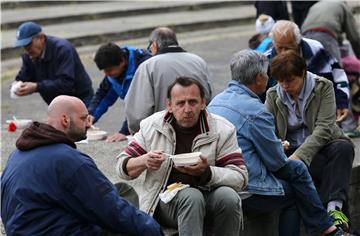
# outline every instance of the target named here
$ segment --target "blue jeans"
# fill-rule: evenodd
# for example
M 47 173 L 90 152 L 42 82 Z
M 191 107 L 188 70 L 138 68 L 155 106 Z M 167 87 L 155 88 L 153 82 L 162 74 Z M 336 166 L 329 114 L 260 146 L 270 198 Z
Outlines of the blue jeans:
M 279 221 L 279 235 L 299 235 L 300 216 L 302 219 L 308 234 L 311 235 L 315 235 L 323 232 L 333 224 L 331 219 L 324 208 L 317 193 L 311 177 L 305 164 L 301 161 L 297 161 L 289 160 L 286 165 L 281 168 L 272 174 L 279 178 L 284 188 L 285 194 L 284 196 L 276 196 L 254 195 L 243 201 L 243 208 L 245 212 L 254 212 L 263 213 L 270 212 L 276 209 L 281 209 Z

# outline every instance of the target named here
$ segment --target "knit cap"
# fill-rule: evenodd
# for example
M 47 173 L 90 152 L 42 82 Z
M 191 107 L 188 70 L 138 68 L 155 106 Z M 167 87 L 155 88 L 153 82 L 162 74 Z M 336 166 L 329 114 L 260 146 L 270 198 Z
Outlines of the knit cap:
M 256 32 L 262 34 L 266 34 L 270 32 L 272 28 L 275 23 L 274 19 L 270 16 L 268 15 L 262 14 L 257 18 L 256 23 Z

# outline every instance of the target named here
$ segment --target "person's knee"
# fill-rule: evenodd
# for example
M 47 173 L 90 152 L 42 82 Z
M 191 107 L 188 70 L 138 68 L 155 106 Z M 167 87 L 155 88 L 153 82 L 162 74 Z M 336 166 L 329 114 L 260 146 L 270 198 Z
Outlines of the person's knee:
M 337 151 L 339 154 L 338 156 L 342 158 L 346 157 L 352 160 L 354 159 L 354 147 L 352 143 L 350 141 L 346 140 L 340 140 L 336 142 L 336 147 Z
M 303 161 L 297 160 L 288 160 L 288 162 L 287 164 L 293 173 L 295 173 L 299 175 L 309 175 L 308 168 Z
M 309 172 L 309 170 L 305 163 L 299 160 L 288 160 L 286 167 L 286 172 L 285 170 L 286 175 L 282 177 L 286 177 L 285 178 L 284 180 L 288 181 L 291 183 L 295 181 L 296 182 L 301 181 L 299 182 L 308 183 L 313 182 L 312 178 Z
M 181 235 L 188 235 L 193 234 L 194 231 L 197 232 L 196 235 L 201 235 L 198 233 L 203 231 L 203 222 L 205 215 L 205 202 L 203 194 L 198 189 L 189 187 L 178 192 L 177 199 L 178 203 L 177 206 L 176 217 L 180 236 Z
M 211 224 L 214 235 L 237 235 L 239 234 L 242 217 L 241 199 L 238 193 L 233 189 L 229 187 L 225 186 L 221 186 L 211 192 L 207 199 L 206 212 L 207 224 Z
M 139 198 L 137 193 L 133 187 L 126 183 L 122 182 L 119 182 L 115 184 L 116 190 L 117 188 L 118 195 L 124 198 L 130 202 L 136 207 L 138 208 L 139 206 Z
M 134 188 L 128 184 L 124 182 L 119 182 L 114 184 L 116 188 L 119 192 L 133 190 Z
M 234 189 L 230 188 L 231 187 L 222 186 L 215 190 L 214 195 L 212 198 L 213 203 L 215 209 L 220 209 L 233 211 L 236 210 L 240 210 L 241 206 L 241 199 L 239 195 Z
M 198 189 L 192 188 L 188 188 L 183 190 L 182 190 L 177 194 L 179 194 L 179 198 L 181 198 L 181 202 L 180 207 L 182 208 L 186 207 L 187 208 L 191 208 L 194 210 L 201 210 L 205 209 L 205 202 L 203 194 Z

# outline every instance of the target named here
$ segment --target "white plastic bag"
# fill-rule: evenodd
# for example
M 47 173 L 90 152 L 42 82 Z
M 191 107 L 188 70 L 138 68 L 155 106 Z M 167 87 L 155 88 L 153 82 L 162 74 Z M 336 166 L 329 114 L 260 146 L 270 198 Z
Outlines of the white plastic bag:
M 14 81 L 11 86 L 10 91 L 10 96 L 13 100 L 14 99 L 20 97 L 15 94 L 20 87 L 23 82 L 21 81 Z
M 188 184 L 185 184 L 177 183 L 178 185 L 178 187 L 172 189 L 168 189 L 164 192 L 159 194 L 159 196 L 162 202 L 164 202 L 166 204 L 172 200 L 176 195 L 177 193 L 183 189 L 190 187 Z

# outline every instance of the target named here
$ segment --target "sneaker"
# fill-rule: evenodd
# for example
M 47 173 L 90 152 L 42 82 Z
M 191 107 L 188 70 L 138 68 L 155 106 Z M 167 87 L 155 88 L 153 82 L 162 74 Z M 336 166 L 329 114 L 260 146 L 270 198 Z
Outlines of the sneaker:
M 353 129 L 355 130 L 346 131 L 344 132 L 347 137 L 352 138 L 359 138 L 360 136 L 360 131 L 357 129 Z
M 345 236 L 345 232 L 340 228 L 339 227 L 335 234 L 332 235 L 334 236 Z
M 333 220 L 334 225 L 338 227 L 347 232 L 349 231 L 349 220 L 348 218 L 340 209 L 336 208 L 337 209 L 330 210 L 329 213 L 330 216 Z
M 350 235 L 342 230 L 341 228 L 337 228 L 337 229 L 330 233 L 323 236 L 352 236 L 354 235 Z

